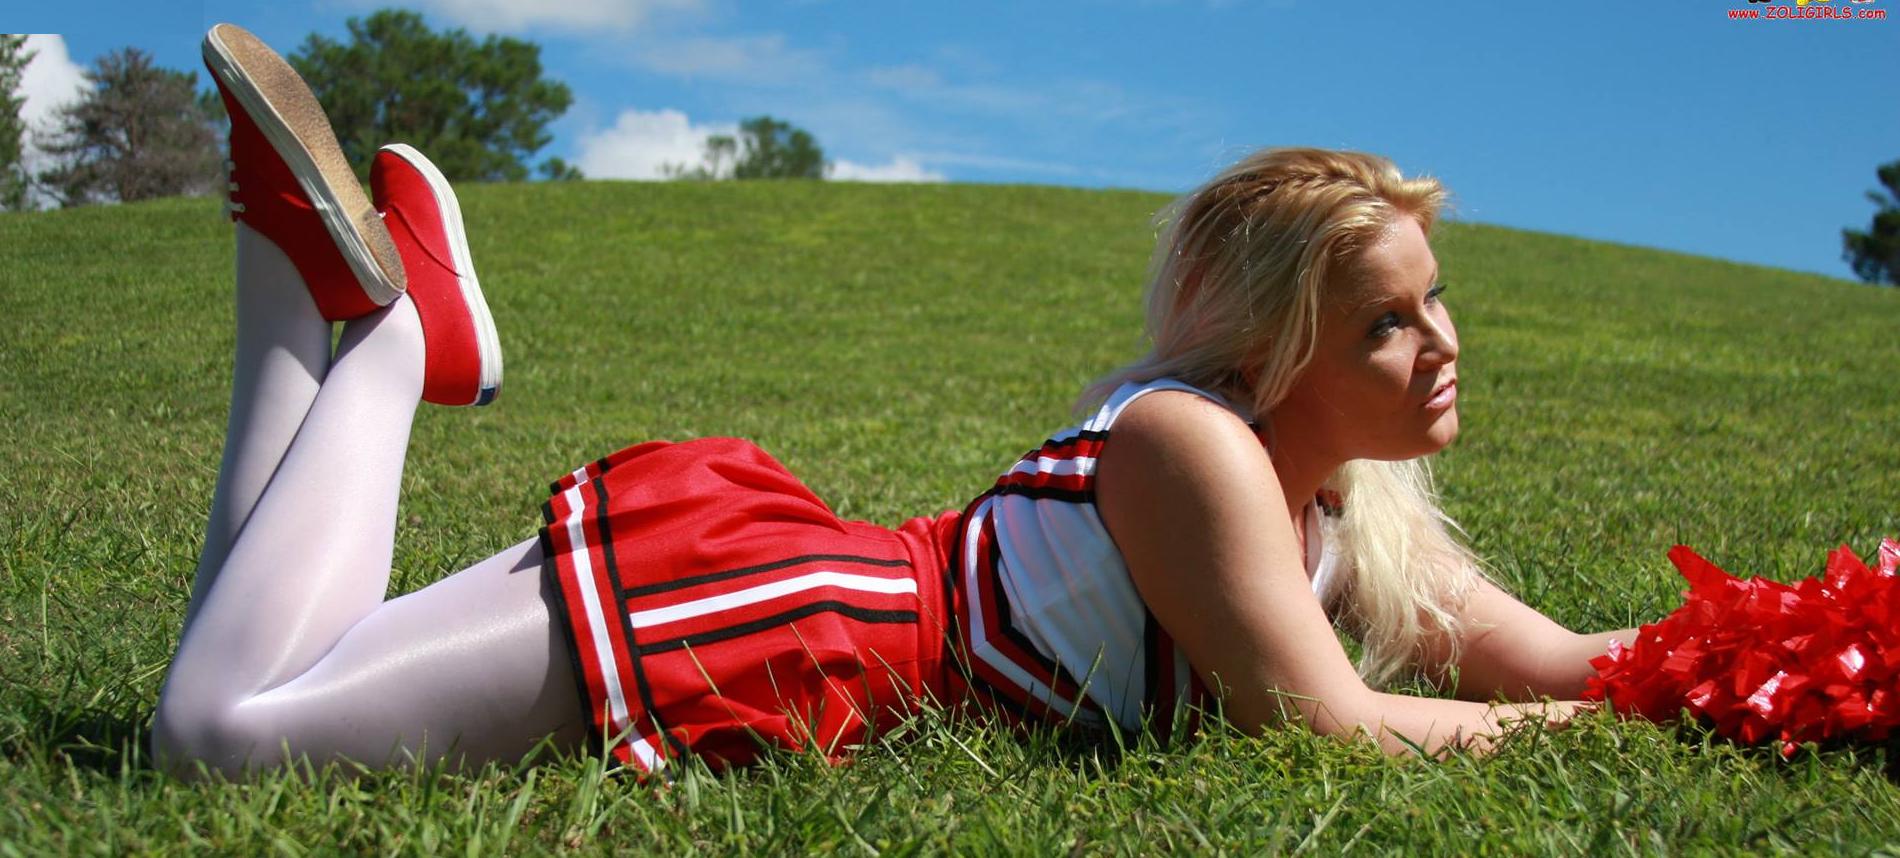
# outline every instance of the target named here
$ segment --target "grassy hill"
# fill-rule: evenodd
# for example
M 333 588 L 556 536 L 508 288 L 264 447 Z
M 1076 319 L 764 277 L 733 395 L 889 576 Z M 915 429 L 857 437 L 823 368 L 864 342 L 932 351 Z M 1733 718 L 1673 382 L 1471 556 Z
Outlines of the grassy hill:
M 1112 749 L 1046 735 L 1025 740 L 983 725 L 930 723 L 838 770 L 787 755 L 762 768 L 655 792 L 585 760 L 455 777 L 322 775 L 221 787 L 178 785 L 143 767 L 142 736 L 182 615 L 221 445 L 232 345 L 230 226 L 203 200 L 0 217 L 0 791 L 0 852 L 553 850 L 955 850 L 1017 852 L 1434 850 L 1447 852 L 1860 851 L 1900 840 L 1900 801 L 1884 749 L 1830 750 L 1788 762 L 1679 729 L 1594 721 L 1555 735 L 1526 735 L 1488 761 L 1408 762 L 1290 731 L 1256 740 L 1217 735 L 1185 747 Z M 1018 455 L 1064 424 L 1081 384 L 1139 353 L 1139 290 L 1160 195 L 1028 187 L 600 183 L 462 188 L 474 253 L 508 352 L 505 392 L 488 410 L 423 409 L 407 470 L 395 587 L 409 591 L 533 533 L 545 484 L 580 462 L 647 438 L 747 436 L 780 458 L 843 516 L 887 523 L 964 504 Z M 1679 583 L 1663 552 L 1682 541 L 1733 571 L 1791 579 L 1818 573 L 1826 550 L 1844 541 L 1864 554 L 1900 524 L 1900 293 L 1807 274 L 1456 222 L 1433 237 L 1463 341 L 1462 439 L 1437 461 L 1446 501 L 1504 585 L 1571 628 L 1611 628 L 1657 618 L 1678 604 Z

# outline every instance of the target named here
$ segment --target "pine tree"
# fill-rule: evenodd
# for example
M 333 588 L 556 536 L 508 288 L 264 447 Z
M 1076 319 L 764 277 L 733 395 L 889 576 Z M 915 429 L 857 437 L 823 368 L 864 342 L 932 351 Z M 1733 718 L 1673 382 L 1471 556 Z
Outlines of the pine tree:
M 493 35 L 478 42 L 463 29 L 434 32 L 416 12 L 381 10 L 364 19 L 349 19 L 347 43 L 312 34 L 288 60 L 306 80 L 330 117 L 349 162 L 365 177 L 376 150 L 386 142 L 402 141 L 422 149 L 450 180 L 522 180 L 529 176 L 528 158 L 552 140 L 545 127 L 569 107 L 573 97 L 565 84 L 543 79 L 537 44 Z M 544 176 L 577 177 L 579 172 L 563 163 L 542 167 Z
M 24 121 L 20 112 L 25 99 L 19 92 L 23 71 L 34 55 L 25 46 L 25 34 L 0 34 L 0 210 L 21 210 L 27 206 L 29 183 L 23 162 L 25 138 Z
M 822 149 L 809 132 L 768 116 L 759 116 L 741 122 L 742 151 L 734 167 L 734 177 L 740 179 L 778 178 L 823 179 L 826 165 Z
M 666 178 L 695 180 L 740 179 L 823 179 L 828 165 L 822 149 L 810 133 L 770 116 L 759 116 L 742 120 L 739 135 L 710 135 L 705 142 L 701 164 L 692 167 L 682 164 L 664 164 L 660 170 Z
M 196 89 L 197 74 L 154 67 L 150 55 L 129 46 L 105 54 L 84 74 L 92 88 L 74 103 L 55 112 L 56 130 L 40 144 L 56 166 L 39 174 L 38 181 L 66 207 L 105 202 L 129 202 L 156 197 L 209 193 L 221 180 L 217 123 Z
M 1870 283 L 1900 286 L 1900 160 L 1877 167 L 1877 176 L 1886 191 L 1867 191 L 1867 197 L 1877 208 L 1868 231 L 1843 230 L 1843 259 L 1851 265 L 1859 277 Z

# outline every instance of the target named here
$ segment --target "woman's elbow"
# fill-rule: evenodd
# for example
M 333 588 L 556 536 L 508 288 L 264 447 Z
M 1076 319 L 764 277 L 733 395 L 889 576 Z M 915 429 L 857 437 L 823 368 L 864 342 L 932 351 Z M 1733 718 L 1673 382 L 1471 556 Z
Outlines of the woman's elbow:
M 1345 739 L 1365 734 L 1368 724 L 1377 725 L 1375 696 L 1370 689 L 1362 686 L 1355 688 L 1338 688 L 1320 692 L 1305 692 L 1275 688 L 1267 691 L 1251 706 L 1241 708 L 1228 701 L 1229 721 L 1247 734 L 1256 736 L 1273 729 L 1304 729 L 1317 735 Z

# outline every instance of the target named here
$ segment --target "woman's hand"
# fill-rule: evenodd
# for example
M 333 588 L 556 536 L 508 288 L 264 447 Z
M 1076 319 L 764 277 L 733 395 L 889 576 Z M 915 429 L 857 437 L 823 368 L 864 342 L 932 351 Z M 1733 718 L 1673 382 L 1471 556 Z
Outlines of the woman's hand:
M 1563 730 L 1574 718 L 1596 711 L 1598 704 L 1582 701 L 1558 701 L 1479 703 L 1379 693 L 1378 705 L 1384 710 L 1376 729 L 1367 728 L 1361 735 L 1377 742 L 1387 752 L 1396 755 L 1419 753 L 1435 758 L 1458 751 L 1482 755 L 1490 753 L 1504 734 L 1531 724 L 1549 730 Z

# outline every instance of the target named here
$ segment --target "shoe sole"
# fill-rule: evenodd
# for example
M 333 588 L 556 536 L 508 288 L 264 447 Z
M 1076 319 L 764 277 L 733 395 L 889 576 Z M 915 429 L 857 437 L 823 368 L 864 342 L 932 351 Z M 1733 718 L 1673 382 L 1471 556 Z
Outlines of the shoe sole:
M 478 398 L 470 405 L 484 405 L 496 398 L 502 378 L 503 358 L 496 327 L 477 278 L 466 236 L 458 199 L 450 183 L 432 162 L 411 146 L 401 143 L 385 145 L 382 150 L 397 156 L 414 168 L 429 185 L 441 214 L 462 296 L 476 330 L 480 361 Z
M 203 56 L 208 66 L 239 103 L 290 168 L 370 300 L 381 307 L 400 297 L 406 286 L 399 252 L 347 161 L 324 112 L 302 78 L 283 59 L 248 31 L 231 24 L 218 24 L 209 31 L 203 43 Z

